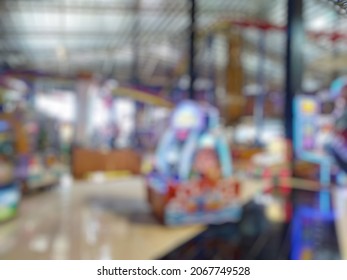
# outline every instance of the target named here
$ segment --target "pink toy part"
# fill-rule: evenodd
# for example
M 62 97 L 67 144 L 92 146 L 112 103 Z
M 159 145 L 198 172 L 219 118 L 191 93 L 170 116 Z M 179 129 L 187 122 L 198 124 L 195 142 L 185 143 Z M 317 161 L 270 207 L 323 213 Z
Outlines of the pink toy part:
M 185 195 L 189 196 L 188 197 L 192 196 L 192 192 L 191 189 L 187 188 L 189 189 L 185 189 Z
M 280 171 L 280 175 L 281 177 L 286 178 L 290 177 L 290 171 L 288 169 L 284 169 Z
M 266 179 L 271 178 L 273 176 L 272 171 L 268 168 L 266 168 L 263 172 L 263 178 Z
M 185 140 L 185 138 L 186 140 L 189 134 L 189 131 L 187 130 L 178 130 L 176 134 L 177 139 L 181 141 Z

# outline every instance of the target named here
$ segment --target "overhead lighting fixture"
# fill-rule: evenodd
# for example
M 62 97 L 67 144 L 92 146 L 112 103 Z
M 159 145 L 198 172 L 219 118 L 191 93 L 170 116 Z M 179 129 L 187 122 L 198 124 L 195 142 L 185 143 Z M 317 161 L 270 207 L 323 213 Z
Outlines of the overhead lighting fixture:
M 141 8 L 148 8 L 157 7 L 163 4 L 164 3 L 166 3 L 162 0 L 141 0 L 140 3 Z
M 326 25 L 327 27 L 328 21 L 327 17 L 319 17 L 312 20 L 312 22 L 310 24 L 311 29 L 314 30 L 322 30 Z

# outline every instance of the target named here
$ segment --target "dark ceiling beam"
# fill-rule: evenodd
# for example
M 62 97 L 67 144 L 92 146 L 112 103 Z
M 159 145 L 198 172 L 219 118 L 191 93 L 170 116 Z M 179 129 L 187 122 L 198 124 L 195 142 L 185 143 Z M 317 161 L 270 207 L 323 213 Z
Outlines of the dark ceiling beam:
M 303 50 L 305 42 L 304 17 L 303 13 L 304 5 L 304 0 L 287 0 L 287 30 L 286 35 L 287 35 L 285 71 L 286 75 L 285 92 L 284 124 L 285 130 L 285 136 L 287 140 L 294 144 L 293 142 L 296 131 L 294 125 L 294 100 L 295 96 L 301 93 L 303 82 L 304 55 Z
M 189 6 L 190 23 L 189 26 L 189 38 L 188 36 L 189 42 L 189 75 L 190 79 L 189 90 L 189 98 L 193 100 L 195 99 L 195 87 L 194 89 L 197 74 L 196 71 L 196 28 L 197 22 L 196 24 L 197 19 L 196 14 L 197 10 L 197 5 L 196 0 L 188 0 Z

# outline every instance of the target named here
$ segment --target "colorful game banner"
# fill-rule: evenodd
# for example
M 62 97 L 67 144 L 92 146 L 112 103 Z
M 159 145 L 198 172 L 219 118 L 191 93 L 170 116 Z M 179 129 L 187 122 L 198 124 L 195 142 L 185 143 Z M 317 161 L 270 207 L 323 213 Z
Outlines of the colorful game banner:
M 6 186 L 0 188 L 0 222 L 2 222 L 6 221 L 10 219 L 16 215 L 21 195 L 20 193 L 20 189 L 18 185 L 14 183 L 13 183 Z

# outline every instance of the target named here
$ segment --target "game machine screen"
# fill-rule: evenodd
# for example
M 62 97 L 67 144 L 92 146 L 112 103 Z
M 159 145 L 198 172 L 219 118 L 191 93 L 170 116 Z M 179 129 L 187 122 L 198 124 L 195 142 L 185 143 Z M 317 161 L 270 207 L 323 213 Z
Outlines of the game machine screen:
M 301 149 L 306 151 L 310 151 L 314 150 L 315 146 L 315 137 L 317 130 L 315 124 L 317 120 L 317 116 L 319 112 L 319 105 L 316 99 L 307 97 L 306 98 L 302 97 L 302 98 L 298 99 L 299 113 L 297 117 L 298 119 L 298 123 L 303 128 L 298 131 L 302 140 L 302 143 L 298 143 L 298 145 Z
M 238 201 L 239 182 L 232 177 L 232 168 L 230 154 L 227 143 L 222 134 L 215 129 L 217 124 L 214 110 L 190 101 L 185 101 L 177 106 L 172 116 L 170 126 L 164 134 L 158 146 L 156 156 L 155 169 L 148 177 L 148 188 L 149 200 L 154 212 L 159 219 L 168 225 L 192 224 L 196 223 L 211 224 L 239 220 L 241 212 Z
M 332 169 L 332 163 L 331 159 L 325 151 L 322 139 L 327 137 L 323 137 L 326 132 L 326 125 L 320 125 L 319 123 L 322 118 L 321 113 L 321 105 L 318 99 L 314 97 L 304 96 L 298 96 L 295 100 L 295 132 L 294 147 L 297 157 L 304 162 L 309 163 L 308 165 L 301 163 L 304 166 L 300 166 L 303 176 L 311 178 L 318 178 L 322 186 L 329 185 L 331 181 Z M 315 164 L 319 167 L 315 169 L 311 164 Z M 307 169 L 307 172 L 302 172 Z M 311 174 L 313 170 L 314 174 Z
M 16 183 L 12 182 L 11 184 L 6 185 L 2 185 L 0 189 L 0 223 L 8 220 L 16 216 L 18 210 L 20 198 L 20 189 L 18 185 Z

